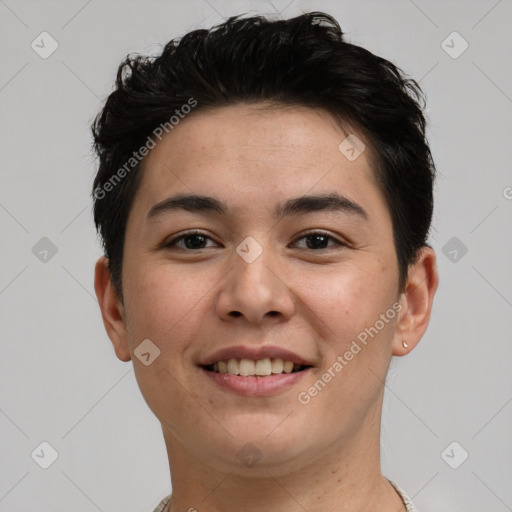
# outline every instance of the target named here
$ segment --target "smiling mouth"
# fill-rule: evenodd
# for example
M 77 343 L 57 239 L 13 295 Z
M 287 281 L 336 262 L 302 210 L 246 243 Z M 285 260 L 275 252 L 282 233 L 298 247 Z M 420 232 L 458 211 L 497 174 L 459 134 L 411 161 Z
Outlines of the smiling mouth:
M 278 358 L 267 358 L 258 360 L 244 359 L 239 359 L 231 358 L 231 359 L 219 361 L 213 364 L 202 366 L 205 370 L 216 373 L 233 375 L 245 377 L 249 377 L 253 376 L 260 377 L 283 374 L 297 373 L 312 367 L 309 365 L 303 365 Z

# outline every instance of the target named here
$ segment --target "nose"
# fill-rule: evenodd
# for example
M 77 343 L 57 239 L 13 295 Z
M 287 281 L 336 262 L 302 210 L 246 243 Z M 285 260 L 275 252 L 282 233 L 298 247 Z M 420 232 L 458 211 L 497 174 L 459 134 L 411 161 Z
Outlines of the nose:
M 271 254 L 271 249 L 266 248 L 254 261 L 248 262 L 237 253 L 233 255 L 232 270 L 227 274 L 217 300 L 216 307 L 218 316 L 224 320 L 232 320 L 243 316 L 247 322 L 254 324 L 260 324 L 268 317 L 280 317 L 281 321 L 292 317 L 295 311 L 294 294 L 287 284 L 283 263 L 279 264 L 276 257 Z

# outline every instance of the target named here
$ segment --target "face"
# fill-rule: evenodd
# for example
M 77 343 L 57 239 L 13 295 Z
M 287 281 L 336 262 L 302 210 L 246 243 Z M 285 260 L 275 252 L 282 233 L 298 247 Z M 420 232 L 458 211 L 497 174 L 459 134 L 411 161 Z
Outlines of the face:
M 389 210 L 369 165 L 369 146 L 354 160 L 338 148 L 347 135 L 326 112 L 305 108 L 268 108 L 238 105 L 190 115 L 146 156 L 144 172 L 127 223 L 122 276 L 124 300 L 116 327 L 107 328 L 119 358 L 132 360 L 142 395 L 161 423 L 167 444 L 180 447 L 194 457 L 227 471 L 248 471 L 240 455 L 249 449 L 261 453 L 263 462 L 278 467 L 306 464 L 378 426 L 385 377 L 391 356 L 401 348 L 400 322 L 408 308 L 406 296 L 398 291 L 398 269 Z M 203 366 L 214 361 L 240 359 L 267 360 L 255 366 L 264 373 L 280 367 L 279 357 L 308 367 L 297 372 L 255 377 L 219 374 Z M 212 200 L 170 201 L 178 195 L 206 196 Z M 147 366 L 136 356 L 144 339 L 146 354 Z

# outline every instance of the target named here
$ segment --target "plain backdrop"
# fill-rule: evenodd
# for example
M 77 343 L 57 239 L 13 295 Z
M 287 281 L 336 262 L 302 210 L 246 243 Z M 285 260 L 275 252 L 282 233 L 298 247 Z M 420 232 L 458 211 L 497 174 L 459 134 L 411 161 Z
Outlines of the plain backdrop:
M 0 121 L 0 220 L 2 239 L 0 273 L 0 511 L 150 512 L 171 489 L 168 465 L 160 425 L 143 400 L 135 380 L 132 363 L 119 362 L 105 333 L 93 287 L 93 265 L 101 252 L 92 221 L 90 192 L 96 164 L 91 151 L 90 124 L 112 88 L 118 64 L 130 52 L 156 54 L 167 41 L 197 27 L 209 27 L 234 14 L 278 13 L 287 18 L 309 10 L 322 10 L 336 17 L 350 40 L 395 63 L 419 82 L 427 94 L 428 135 L 438 172 L 435 213 L 431 241 L 438 255 L 440 283 L 428 332 L 410 356 L 393 359 L 387 382 L 382 425 L 382 472 L 405 489 L 422 512 L 503 512 L 512 510 L 512 435 L 512 336 L 512 70 L 511 0 L 448 1 L 440 0 L 337 1 L 263 0 L 116 1 L 94 0 L 42 1 L 0 0 Z M 59 455 L 46 470 L 41 465 L 52 461 L 53 450 Z

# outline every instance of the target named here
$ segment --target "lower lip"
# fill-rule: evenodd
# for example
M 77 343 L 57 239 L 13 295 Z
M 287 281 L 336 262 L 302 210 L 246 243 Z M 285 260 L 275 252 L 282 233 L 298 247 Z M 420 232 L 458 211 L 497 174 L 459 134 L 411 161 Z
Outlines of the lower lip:
M 301 371 L 287 374 L 278 374 L 267 376 L 251 376 L 245 377 L 209 371 L 202 367 L 199 369 L 204 373 L 218 385 L 223 388 L 244 396 L 266 396 L 276 394 L 298 383 L 311 369 L 311 367 Z

